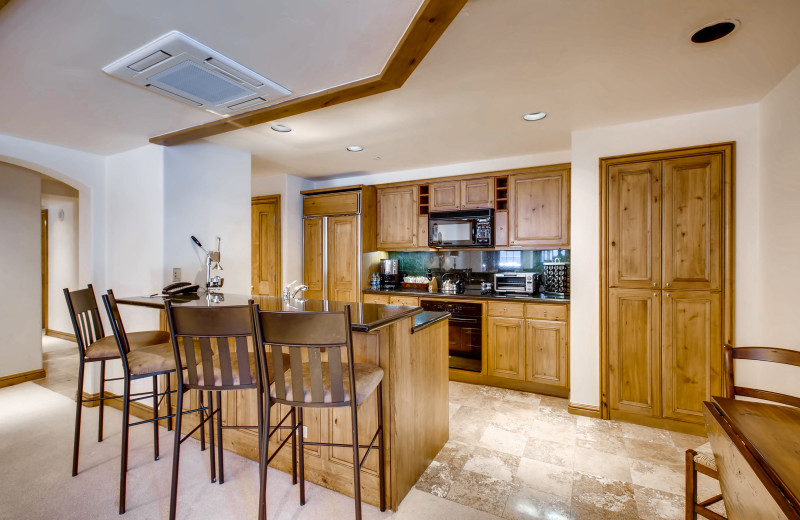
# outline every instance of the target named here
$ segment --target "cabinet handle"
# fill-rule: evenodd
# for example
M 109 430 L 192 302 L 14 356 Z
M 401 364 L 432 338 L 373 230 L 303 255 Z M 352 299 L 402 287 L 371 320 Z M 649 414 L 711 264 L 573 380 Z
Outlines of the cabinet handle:
M 655 282 L 653 284 L 654 287 L 657 287 L 658 284 Z
M 659 294 L 654 292 L 653 295 L 653 296 L 657 296 Z
M 544 314 L 546 315 L 548 311 L 546 310 L 544 310 L 543 313 Z
M 671 296 L 670 293 L 666 293 L 666 296 L 669 297 Z
M 671 284 L 669 282 L 665 284 L 667 285 L 665 286 L 670 287 Z

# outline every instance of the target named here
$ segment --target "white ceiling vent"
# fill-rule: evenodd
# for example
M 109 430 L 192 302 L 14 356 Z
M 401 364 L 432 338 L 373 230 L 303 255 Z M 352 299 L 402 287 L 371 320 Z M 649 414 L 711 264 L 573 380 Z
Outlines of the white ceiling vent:
M 223 114 L 232 114 L 255 108 L 260 105 L 271 104 L 291 94 L 289 90 L 177 31 L 173 31 L 103 68 L 108 74 L 190 105 Z

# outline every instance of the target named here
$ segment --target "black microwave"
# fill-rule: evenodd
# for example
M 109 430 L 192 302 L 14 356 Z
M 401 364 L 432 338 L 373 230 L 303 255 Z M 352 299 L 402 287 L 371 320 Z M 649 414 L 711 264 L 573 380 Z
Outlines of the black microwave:
M 469 210 L 446 212 L 433 212 L 429 213 L 428 246 L 434 248 L 494 247 L 494 209 L 476 209 Z

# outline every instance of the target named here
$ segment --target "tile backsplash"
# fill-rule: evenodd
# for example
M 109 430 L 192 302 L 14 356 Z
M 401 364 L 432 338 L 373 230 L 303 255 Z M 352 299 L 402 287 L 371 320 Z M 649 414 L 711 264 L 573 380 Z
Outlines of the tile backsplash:
M 398 270 L 412 276 L 421 276 L 426 274 L 429 268 L 436 275 L 455 269 L 459 270 L 468 269 L 475 273 L 529 272 L 542 273 L 544 262 L 558 261 L 565 262 L 570 262 L 570 250 L 522 250 L 496 251 L 461 250 L 457 251 L 389 252 L 387 257 L 398 259 Z

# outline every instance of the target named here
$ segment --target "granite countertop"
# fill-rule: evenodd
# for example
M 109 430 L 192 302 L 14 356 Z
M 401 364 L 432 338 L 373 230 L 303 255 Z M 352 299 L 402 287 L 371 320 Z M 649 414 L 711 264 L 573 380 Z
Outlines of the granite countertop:
M 551 296 L 541 293 L 530 295 L 514 295 L 480 294 L 480 290 L 467 290 L 461 294 L 452 294 L 439 292 L 435 293 L 429 293 L 424 290 L 402 289 L 385 290 L 365 289 L 361 292 L 365 294 L 381 294 L 390 295 L 427 297 L 453 299 L 488 300 L 531 302 L 566 303 L 570 302 L 569 298 L 555 296 Z
M 414 316 L 415 322 L 414 326 L 411 330 L 412 334 L 438 322 L 450 317 L 452 313 L 441 311 L 424 311 Z
M 392 323 L 401 319 L 422 313 L 421 307 L 409 306 L 376 304 L 322 300 L 300 300 L 296 299 L 284 300 L 278 297 L 224 293 L 219 295 L 211 294 L 199 294 L 175 296 L 168 298 L 157 295 L 153 297 L 140 296 L 117 298 L 117 303 L 162 309 L 167 298 L 173 305 L 188 306 L 200 306 L 205 307 L 247 305 L 249 300 L 253 299 L 263 310 L 292 312 L 335 311 L 342 311 L 345 305 L 350 305 L 351 309 L 352 328 L 353 332 L 368 332 Z

